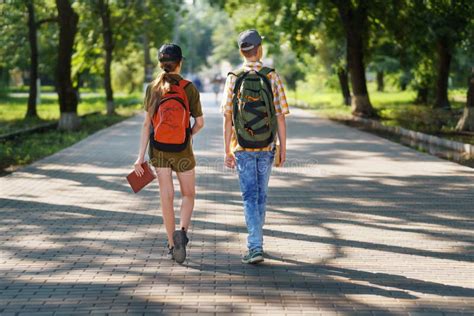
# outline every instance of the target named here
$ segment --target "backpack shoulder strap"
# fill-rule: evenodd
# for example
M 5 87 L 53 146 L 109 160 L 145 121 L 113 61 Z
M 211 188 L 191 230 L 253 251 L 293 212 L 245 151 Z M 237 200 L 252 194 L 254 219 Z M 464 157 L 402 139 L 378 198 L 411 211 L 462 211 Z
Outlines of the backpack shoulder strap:
M 271 95 L 273 101 L 273 93 L 271 81 L 269 77 L 267 76 L 271 73 L 275 71 L 273 68 L 266 67 L 262 67 L 257 73 L 258 76 L 263 80 L 268 91 Z
M 178 83 L 179 86 L 184 89 L 190 84 L 191 84 L 191 81 L 183 79 L 181 79 Z
M 242 68 L 238 69 L 232 71 L 227 74 L 227 76 L 232 75 L 237 76 L 235 77 L 240 77 L 241 75 L 245 73 L 244 69 Z
M 243 81 L 250 71 L 246 71 L 242 69 L 236 73 L 232 73 L 230 72 L 229 74 L 235 75 L 237 78 L 234 85 L 233 93 L 235 94 L 239 91 L 241 84 L 242 86 Z
M 189 103 L 188 96 L 185 90 L 186 87 L 192 82 L 184 79 L 180 79 L 179 81 L 178 79 L 174 85 L 176 87 L 174 91 L 176 93 L 180 95 L 181 97 L 185 102 L 184 102 L 186 106 L 187 111 L 189 111 Z
M 275 69 L 267 67 L 262 67 L 259 72 L 260 73 L 266 76 L 268 76 L 270 73 L 275 71 Z

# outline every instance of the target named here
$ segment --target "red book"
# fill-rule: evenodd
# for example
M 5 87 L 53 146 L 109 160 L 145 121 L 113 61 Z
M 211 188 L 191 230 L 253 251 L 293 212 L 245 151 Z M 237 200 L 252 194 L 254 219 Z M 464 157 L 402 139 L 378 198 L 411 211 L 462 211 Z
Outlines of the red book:
M 148 162 L 143 162 L 141 166 L 144 170 L 144 174 L 140 177 L 133 171 L 126 177 L 132 189 L 135 193 L 139 192 L 140 190 L 148 184 L 156 177 L 155 175 L 150 168 Z

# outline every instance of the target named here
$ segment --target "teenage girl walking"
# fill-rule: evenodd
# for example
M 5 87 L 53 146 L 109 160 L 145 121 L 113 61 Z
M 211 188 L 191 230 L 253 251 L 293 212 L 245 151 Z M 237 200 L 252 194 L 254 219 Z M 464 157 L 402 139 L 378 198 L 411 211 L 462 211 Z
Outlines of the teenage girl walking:
M 140 177 L 145 172 L 141 166 L 144 161 L 145 151 L 149 143 L 148 151 L 150 162 L 155 168 L 159 185 L 161 206 L 163 219 L 166 228 L 168 243 L 168 255 L 179 263 L 185 262 L 186 254 L 186 246 L 189 240 L 187 234 L 193 210 L 195 197 L 195 160 L 192 147 L 192 138 L 204 125 L 203 116 L 198 89 L 190 81 L 184 80 L 180 74 L 183 63 L 183 58 L 181 48 L 174 44 L 165 44 L 160 48 L 158 57 L 160 67 L 163 71 L 155 80 L 148 85 L 144 102 L 144 108 L 146 113 L 142 128 L 138 158 L 134 165 L 135 171 Z M 182 199 L 180 213 L 180 228 L 176 231 L 175 214 L 173 205 L 174 197 L 174 189 L 172 175 L 172 171 L 176 172 L 180 187 Z M 191 115 L 195 119 L 191 127 L 190 119 Z

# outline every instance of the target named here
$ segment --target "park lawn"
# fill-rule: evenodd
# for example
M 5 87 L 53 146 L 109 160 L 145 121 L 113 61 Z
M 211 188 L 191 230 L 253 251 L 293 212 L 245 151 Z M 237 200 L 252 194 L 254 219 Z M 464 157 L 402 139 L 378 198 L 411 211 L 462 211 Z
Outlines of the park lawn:
M 24 119 L 26 111 L 27 96 L 17 97 L 6 97 L 0 98 L 0 135 L 35 126 L 41 124 L 54 121 L 59 119 L 60 114 L 57 96 L 56 94 L 42 94 L 41 103 L 37 106 L 37 110 L 39 118 L 32 118 Z M 105 99 L 102 92 L 98 97 L 97 94 L 90 95 L 84 94 L 78 106 L 78 115 L 81 116 L 88 113 L 100 111 L 105 114 Z M 139 93 L 124 96 L 118 95 L 115 98 L 116 102 L 123 105 L 138 101 L 141 97 Z
M 462 89 L 450 90 L 449 96 L 451 103 L 452 111 L 436 110 L 427 105 L 417 105 L 413 103 L 416 95 L 415 91 L 403 91 L 389 90 L 385 92 L 380 92 L 369 89 L 370 98 L 373 105 L 380 117 L 380 121 L 384 124 L 390 126 L 400 126 L 408 129 L 439 136 L 445 138 L 462 142 L 474 144 L 474 135 L 458 133 L 454 130 L 457 123 L 462 113 L 466 98 L 466 91 Z M 309 91 L 298 91 L 297 100 L 301 101 L 308 105 L 310 109 L 318 115 L 335 120 L 348 120 L 351 116 L 351 108 L 342 104 L 342 97 L 340 92 L 324 92 L 312 93 Z M 294 91 L 289 91 L 288 96 L 290 100 L 295 100 L 295 95 Z
M 10 93 L 28 93 L 29 91 L 29 86 L 25 85 L 21 86 L 13 87 L 8 87 L 8 89 Z M 41 88 L 41 92 L 54 92 L 55 94 L 55 87 L 50 85 L 42 85 Z M 95 89 L 88 87 L 81 87 L 80 89 L 81 93 L 86 92 L 96 92 L 100 90 L 101 89 Z
M 64 132 L 55 130 L 37 133 L 18 137 L 12 140 L 4 141 L 0 142 L 0 174 L 4 174 L 14 170 L 18 167 L 32 162 L 52 154 L 77 142 L 97 131 L 121 121 L 137 113 L 142 107 L 141 101 L 139 93 L 127 96 L 119 96 L 115 98 L 116 102 L 116 110 L 117 114 L 110 116 L 105 115 L 105 97 L 84 97 L 81 102 L 78 108 L 79 115 L 96 111 L 101 111 L 100 114 L 91 115 L 81 118 L 81 126 L 78 131 L 70 132 Z M 9 128 L 13 126 L 16 130 L 21 124 L 21 118 L 26 110 L 25 98 L 22 103 L 13 97 L 12 107 L 14 108 L 9 111 L 2 110 L 1 117 L 2 129 L 7 130 L 3 125 L 6 122 L 11 124 Z M 31 121 L 23 124 L 24 125 L 54 120 L 59 117 L 59 107 L 54 97 L 44 99 L 46 100 L 38 107 L 39 114 L 44 120 Z M 2 102 L 0 108 L 6 107 L 4 102 Z M 3 118 L 5 113 L 8 119 Z

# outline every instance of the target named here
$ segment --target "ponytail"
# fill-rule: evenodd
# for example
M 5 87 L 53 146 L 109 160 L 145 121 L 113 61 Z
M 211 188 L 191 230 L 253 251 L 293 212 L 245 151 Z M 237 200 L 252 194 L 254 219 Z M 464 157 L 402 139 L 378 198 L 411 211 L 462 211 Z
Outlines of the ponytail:
M 170 91 L 171 83 L 175 81 L 169 73 L 173 71 L 177 68 L 181 61 L 173 62 L 175 61 L 171 62 L 160 62 L 160 68 L 164 70 L 159 76 L 152 81 L 151 86 L 151 97 L 147 100 L 149 100 L 147 104 L 148 112 L 152 117 L 154 113 L 156 106 L 160 101 L 163 95 Z

